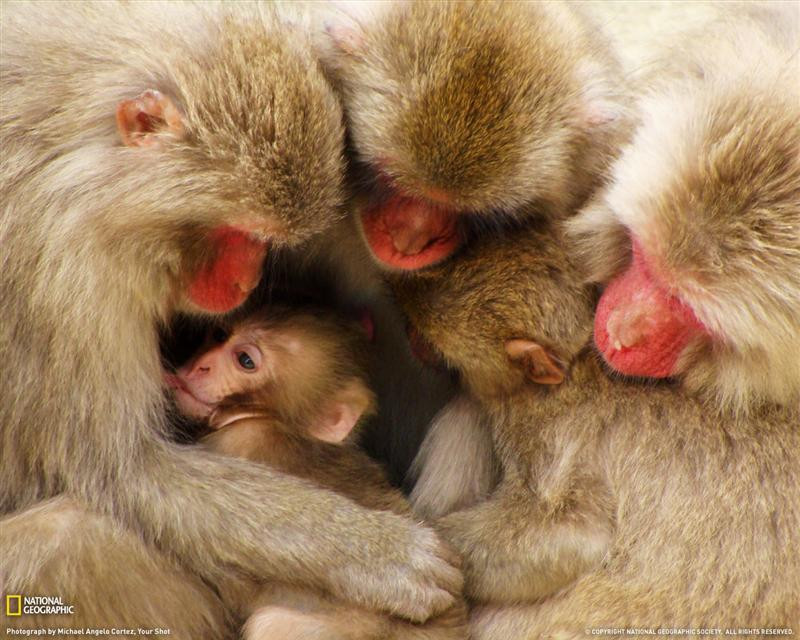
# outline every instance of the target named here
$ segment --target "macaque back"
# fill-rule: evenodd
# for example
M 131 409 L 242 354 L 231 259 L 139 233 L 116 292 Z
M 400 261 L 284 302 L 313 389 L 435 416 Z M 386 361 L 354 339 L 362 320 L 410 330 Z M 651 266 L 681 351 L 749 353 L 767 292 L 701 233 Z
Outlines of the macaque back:
M 800 608 L 794 595 L 800 588 L 800 567 L 795 552 L 800 512 L 795 459 L 800 449 L 797 408 L 774 405 L 743 417 L 725 414 L 672 384 L 646 385 L 608 375 L 589 343 L 595 293 L 584 281 L 563 226 L 556 221 L 478 242 L 450 262 L 411 278 L 397 279 L 393 286 L 414 327 L 459 375 L 466 390 L 483 406 L 503 474 L 488 499 L 439 519 L 435 526 L 463 556 L 467 596 L 483 604 L 473 611 L 473 638 L 532 638 L 557 633 L 582 634 L 586 627 L 749 625 L 792 627 L 800 621 Z

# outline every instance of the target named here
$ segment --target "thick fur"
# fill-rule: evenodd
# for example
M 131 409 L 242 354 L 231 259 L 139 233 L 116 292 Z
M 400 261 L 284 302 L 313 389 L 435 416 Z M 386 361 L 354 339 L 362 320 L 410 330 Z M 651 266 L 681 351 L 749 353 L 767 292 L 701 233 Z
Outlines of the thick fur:
M 609 189 L 572 224 L 593 280 L 604 282 L 626 263 L 632 234 L 673 290 L 717 339 L 689 346 L 677 365 L 686 387 L 733 412 L 745 412 L 762 402 L 800 405 L 800 147 L 800 105 L 798 41 L 800 9 L 790 4 L 769 3 L 727 16 L 701 33 L 683 34 L 653 66 L 638 105 L 640 124 L 632 141 L 612 168 Z
M 308 310 L 284 310 L 247 317 L 236 326 L 258 327 L 274 344 L 260 344 L 264 357 L 274 363 L 270 366 L 288 369 L 303 360 L 303 380 L 297 380 L 297 371 L 273 371 L 274 380 L 288 387 L 281 392 L 270 381 L 263 387 L 232 395 L 224 401 L 234 413 L 242 409 L 263 415 L 238 421 L 206 436 L 202 442 L 210 450 L 258 462 L 342 495 L 369 509 L 384 510 L 406 516 L 412 514 L 409 504 L 400 491 L 392 487 L 381 467 L 356 446 L 351 437 L 338 444 L 320 441 L 309 435 L 315 415 L 307 410 L 298 414 L 292 395 L 317 397 L 317 412 L 325 403 L 319 392 L 335 395 L 355 380 L 364 387 L 363 342 L 347 325 L 326 314 L 311 315 Z M 329 595 L 274 584 L 259 588 L 254 595 L 232 593 L 227 600 L 238 600 L 240 614 L 247 617 L 243 633 L 246 638 L 337 638 L 358 640 L 463 638 L 466 631 L 466 606 L 458 602 L 449 612 L 422 625 L 414 625 L 379 613 L 342 604 Z M 273 357 L 278 344 L 296 341 L 293 357 Z M 368 406 L 366 414 L 375 408 Z
M 532 201 L 539 210 L 562 211 L 583 201 L 597 184 L 626 128 L 622 83 L 602 34 L 581 15 L 576 7 L 561 3 L 396 1 L 371 5 L 355 3 L 328 22 L 334 43 L 323 56 L 341 88 L 353 148 L 359 160 L 384 174 L 404 194 L 425 198 L 428 187 L 447 191 L 451 205 L 489 220 L 501 215 L 525 216 Z
M 435 519 L 453 511 L 464 509 L 487 497 L 497 483 L 498 469 L 494 458 L 490 427 L 480 406 L 466 394 L 459 394 L 434 419 L 411 468 L 411 473 L 414 481 L 410 499 L 415 512 L 429 520 Z M 464 460 L 470 461 L 465 469 Z
M 354 317 L 368 311 L 375 327 L 369 350 L 369 382 L 378 399 L 379 413 L 365 425 L 360 435 L 361 443 L 369 453 L 386 464 L 393 484 L 399 485 L 403 483 L 430 422 L 454 392 L 454 386 L 448 375 L 421 366 L 410 353 L 406 336 L 405 321 L 377 267 L 360 237 L 354 218 L 350 217 L 336 224 L 329 233 L 311 241 L 300 249 L 283 251 L 268 258 L 262 283 L 251 297 L 247 306 L 254 309 L 275 304 L 288 294 L 290 305 L 299 294 L 317 304 L 338 309 L 341 313 Z
M 203 445 L 213 451 L 247 459 L 307 480 L 315 485 L 349 497 L 355 502 L 369 509 L 384 510 L 406 516 L 411 514 L 410 505 L 401 492 L 391 486 L 382 468 L 351 443 L 333 444 L 302 436 L 292 426 L 263 419 L 254 419 L 241 422 L 212 433 L 203 439 Z M 252 595 L 241 591 L 240 585 L 234 584 L 236 591 L 226 597 L 226 601 L 237 601 L 237 609 L 241 617 L 246 617 L 243 633 L 245 638 L 267 640 L 278 637 L 285 639 L 313 637 L 349 640 L 431 640 L 464 638 L 466 631 L 466 607 L 458 602 L 444 614 L 422 624 L 413 624 L 363 608 L 344 605 L 333 594 L 299 589 L 277 584 L 261 586 Z
M 467 595 L 484 604 L 473 611 L 473 636 L 492 640 L 584 635 L 585 628 L 745 626 L 796 627 L 800 622 L 800 563 L 794 550 L 800 543 L 800 476 L 794 463 L 800 452 L 799 411 L 773 403 L 743 417 L 724 414 L 677 387 L 621 381 L 607 374 L 586 344 L 591 330 L 594 294 L 586 287 L 559 222 L 476 243 L 449 264 L 394 284 L 397 295 L 414 325 L 459 373 L 467 390 L 484 406 L 503 474 L 498 487 L 486 501 L 438 520 L 437 527 L 463 557 Z M 571 369 L 561 386 L 534 386 L 507 357 L 503 345 L 508 338 L 534 340 L 554 350 Z
M 2 213 L 0 237 L 3 246 L 0 300 L 5 315 L 0 332 L 0 353 L 8 371 L 0 391 L 0 504 L 5 513 L 63 493 L 177 559 L 188 570 L 212 582 L 231 571 L 257 578 L 280 578 L 333 591 L 345 598 L 420 620 L 451 605 L 460 580 L 431 531 L 395 514 L 368 510 L 345 498 L 261 466 L 167 443 L 156 328 L 179 307 L 188 272 L 210 258 L 205 244 L 209 229 L 254 220 L 274 230 L 267 238 L 275 244 L 297 244 L 341 218 L 342 138 L 341 113 L 300 29 L 286 25 L 268 8 L 190 4 L 97 3 L 63 7 L 50 4 L 8 4 L 2 11 L 2 107 L 0 117 Z M 122 147 L 113 120 L 118 103 L 154 88 L 171 98 L 184 115 L 186 135 L 180 140 L 164 138 L 157 151 Z M 35 572 L 5 576 L 10 589 L 37 584 Z M 95 593 L 103 593 L 103 583 L 128 568 L 99 566 Z M 199 613 L 187 606 L 186 619 Z
M 231 618 L 225 614 L 222 601 L 203 581 L 185 570 L 172 559 L 146 544 L 134 533 L 123 528 L 111 518 L 93 513 L 69 498 L 60 497 L 40 503 L 26 510 L 10 514 L 0 519 L 0 542 L 3 552 L 0 562 L 0 592 L 59 596 L 65 604 L 74 606 L 74 613 L 66 615 L 26 615 L 6 618 L 5 625 L 14 629 L 67 628 L 103 628 L 110 624 L 117 628 L 140 629 L 169 629 L 172 636 L 180 638 L 215 638 L 232 637 Z M 115 571 L 116 566 L 126 570 Z

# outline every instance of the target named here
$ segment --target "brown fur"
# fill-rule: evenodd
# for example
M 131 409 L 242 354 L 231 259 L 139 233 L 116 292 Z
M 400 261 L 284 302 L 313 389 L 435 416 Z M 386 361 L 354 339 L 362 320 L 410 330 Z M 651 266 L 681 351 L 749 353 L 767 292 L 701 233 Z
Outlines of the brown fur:
M 454 206 L 474 212 L 525 213 L 520 207 L 535 201 L 540 208 L 562 210 L 583 200 L 597 182 L 623 126 L 615 64 L 605 48 L 602 35 L 573 8 L 556 3 L 402 1 L 382 4 L 341 23 L 359 43 L 353 52 L 341 48 L 328 58 L 340 83 L 354 148 L 359 159 L 386 172 L 400 191 L 424 197 L 424 187 L 437 187 L 452 192 Z M 611 119 L 593 126 L 589 120 L 603 112 Z
M 262 341 L 258 346 L 279 370 L 272 372 L 272 380 L 257 388 L 236 389 L 219 404 L 232 412 L 243 409 L 264 415 L 237 421 L 202 438 L 202 445 L 213 451 L 250 460 L 307 480 L 315 485 L 345 496 L 368 509 L 383 510 L 406 516 L 411 514 L 410 506 L 400 491 L 390 485 L 382 468 L 355 445 L 352 436 L 337 444 L 318 440 L 309 434 L 310 427 L 327 400 L 340 394 L 345 386 L 352 387 L 355 380 L 365 388 L 364 339 L 347 324 L 319 311 L 292 309 L 272 309 L 247 316 L 234 323 L 233 332 L 259 328 Z M 240 611 L 248 618 L 243 632 L 246 638 L 305 638 L 313 630 L 319 637 L 364 640 L 464 638 L 466 617 L 464 605 L 456 605 L 447 614 L 422 625 L 414 625 L 367 610 L 342 605 L 329 595 L 299 590 L 283 585 L 267 585 L 252 596 L 236 594 L 225 599 L 241 598 Z M 375 411 L 373 398 L 358 421 Z M 285 345 L 291 341 L 297 342 L 292 353 L 285 352 Z M 302 411 L 298 412 L 297 396 L 303 397 Z
M 576 637 L 595 627 L 797 626 L 800 622 L 800 566 L 796 553 L 800 516 L 799 476 L 794 462 L 800 453 L 797 410 L 773 405 L 742 418 L 723 414 L 669 384 L 654 386 L 614 379 L 601 368 L 595 354 L 585 346 L 591 330 L 594 294 L 584 287 L 559 222 L 504 237 L 484 239 L 449 264 L 395 284 L 396 292 L 414 325 L 461 375 L 465 386 L 485 407 L 504 476 L 490 499 L 437 521 L 437 527 L 463 556 L 467 595 L 484 604 L 473 612 L 473 636 L 494 639 L 537 638 L 561 632 Z M 534 386 L 507 358 L 503 344 L 510 338 L 533 340 L 554 350 L 570 367 L 565 382 L 556 386 Z
M 800 10 L 792 4 L 767 3 L 733 15 L 698 34 L 693 32 L 676 43 L 658 63 L 639 104 L 641 125 L 611 170 L 609 187 L 572 225 L 592 280 L 605 282 L 627 263 L 631 235 L 636 237 L 651 261 L 669 278 L 672 291 L 687 303 L 716 338 L 690 343 L 677 364 L 684 385 L 713 404 L 737 413 L 775 402 L 797 406 L 800 402 L 800 132 L 800 106 L 798 41 Z
M 346 599 L 420 620 L 451 605 L 460 582 L 433 533 L 404 517 L 365 509 L 351 501 L 265 467 L 167 443 L 156 328 L 180 308 L 188 273 L 210 258 L 206 239 L 211 228 L 256 220 L 275 245 L 296 244 L 327 227 L 341 216 L 342 132 L 339 105 L 319 69 L 301 29 L 284 24 L 270 8 L 192 4 L 99 3 L 75 5 L 7 4 L 2 11 L 2 105 L 0 112 L 2 216 L 0 239 L 4 247 L 0 293 L 4 317 L 0 333 L 0 354 L 8 372 L 0 389 L 0 502 L 3 512 L 28 508 L 43 500 L 63 493 L 180 562 L 185 569 L 213 582 L 232 570 L 256 578 L 279 578 L 334 591 Z M 169 96 L 184 115 L 185 136 L 180 140 L 163 137 L 157 149 L 124 148 L 115 129 L 116 106 L 150 88 Z M 39 572 L 7 573 L 5 555 L 3 573 L 9 590 L 37 591 Z M 176 613 L 175 628 L 193 628 L 192 618 L 212 614 L 200 597 Z M 128 566 L 97 566 L 96 594 Z M 81 529 L 78 525 L 67 535 L 76 545 Z M 27 534 L 31 540 L 47 535 L 36 527 Z M 159 589 L 147 590 L 157 600 Z

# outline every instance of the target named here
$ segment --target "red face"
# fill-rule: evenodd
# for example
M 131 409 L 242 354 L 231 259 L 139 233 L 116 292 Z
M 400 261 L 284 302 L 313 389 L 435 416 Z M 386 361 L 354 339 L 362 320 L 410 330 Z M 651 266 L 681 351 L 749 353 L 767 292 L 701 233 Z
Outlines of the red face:
M 362 213 L 361 220 L 366 240 L 376 259 L 392 270 L 413 271 L 439 262 L 453 253 L 461 243 L 458 227 L 458 212 L 446 204 L 447 196 L 439 191 L 426 192 L 428 199 L 409 197 L 393 191 L 389 198 L 367 208 Z
M 242 304 L 259 282 L 261 275 L 261 268 L 266 252 L 266 243 L 246 231 L 232 227 L 221 227 L 212 231 L 210 239 L 215 253 L 215 258 L 200 269 L 194 276 L 188 287 L 188 296 L 193 303 L 207 311 L 221 313 L 232 310 Z
M 667 285 L 654 275 L 639 244 L 633 239 L 633 260 L 627 271 L 610 282 L 599 301 L 595 316 L 594 339 L 597 347 L 609 365 L 621 373 L 634 376 L 664 378 L 677 374 L 676 365 L 681 354 L 692 339 L 700 335 L 707 335 L 707 330 L 695 316 L 691 308 L 670 292 Z
M 264 384 L 269 376 L 268 367 L 263 353 L 259 346 L 245 334 L 235 333 L 221 343 L 207 350 L 179 369 L 176 374 L 166 374 L 166 383 L 174 390 L 176 404 L 183 414 L 191 417 L 203 419 L 209 418 L 221 401 L 232 394 L 240 393 Z

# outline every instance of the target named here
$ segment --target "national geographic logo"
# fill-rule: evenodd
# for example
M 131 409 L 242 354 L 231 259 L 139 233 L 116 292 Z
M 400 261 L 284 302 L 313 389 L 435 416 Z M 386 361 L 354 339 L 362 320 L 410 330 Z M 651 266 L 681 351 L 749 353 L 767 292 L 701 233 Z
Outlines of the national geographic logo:
M 25 596 L 18 594 L 7 594 L 5 602 L 5 614 L 9 617 L 14 617 L 24 615 L 69 615 L 74 614 L 74 606 L 65 604 L 60 597 L 44 596 Z

